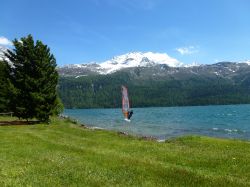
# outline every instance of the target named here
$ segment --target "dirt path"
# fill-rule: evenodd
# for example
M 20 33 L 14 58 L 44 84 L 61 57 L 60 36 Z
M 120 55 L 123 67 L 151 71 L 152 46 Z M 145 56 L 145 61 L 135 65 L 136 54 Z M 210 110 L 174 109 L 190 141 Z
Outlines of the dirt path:
M 5 126 L 20 125 L 34 125 L 39 123 L 39 121 L 28 121 L 16 120 L 14 121 L 0 121 L 0 126 Z

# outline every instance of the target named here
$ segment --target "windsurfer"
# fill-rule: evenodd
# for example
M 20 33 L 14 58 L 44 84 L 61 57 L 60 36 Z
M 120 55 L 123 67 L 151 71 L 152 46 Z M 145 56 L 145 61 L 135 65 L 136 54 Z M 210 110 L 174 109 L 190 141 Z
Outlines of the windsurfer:
M 132 110 L 128 112 L 128 119 L 130 119 L 131 118 L 133 114 L 133 110 Z

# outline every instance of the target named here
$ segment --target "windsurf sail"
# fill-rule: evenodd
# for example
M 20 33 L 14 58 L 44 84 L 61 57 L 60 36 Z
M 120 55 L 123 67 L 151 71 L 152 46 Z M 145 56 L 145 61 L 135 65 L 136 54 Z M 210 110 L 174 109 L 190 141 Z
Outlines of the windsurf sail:
M 122 111 L 124 115 L 125 119 L 129 119 L 129 113 L 130 113 L 129 111 L 130 107 L 128 95 L 128 91 L 127 87 L 126 87 L 122 85 L 121 89 L 122 93 Z

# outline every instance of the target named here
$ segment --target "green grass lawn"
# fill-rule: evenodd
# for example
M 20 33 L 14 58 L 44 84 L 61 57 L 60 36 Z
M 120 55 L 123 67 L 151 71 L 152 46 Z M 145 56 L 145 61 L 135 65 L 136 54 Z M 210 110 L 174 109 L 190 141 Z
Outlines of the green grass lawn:
M 250 142 L 193 136 L 178 138 L 162 143 L 140 139 L 135 137 L 120 135 L 115 132 L 86 129 L 74 124 L 67 120 L 53 118 L 51 125 L 40 124 L 32 125 L 0 126 L 0 186 L 250 186 Z M 0 121 L 11 119 L 1 117 Z

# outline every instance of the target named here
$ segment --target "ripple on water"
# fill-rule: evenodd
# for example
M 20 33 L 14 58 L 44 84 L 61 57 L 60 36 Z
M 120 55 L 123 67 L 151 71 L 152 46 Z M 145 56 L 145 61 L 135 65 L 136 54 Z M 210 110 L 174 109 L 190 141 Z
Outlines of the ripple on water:
M 228 105 L 224 106 L 204 106 L 194 107 L 196 106 L 188 107 L 162 107 L 140 108 L 135 108 L 133 116 L 130 123 L 124 122 L 121 109 L 65 109 L 64 114 L 76 119 L 82 123 L 97 127 L 130 132 L 134 134 L 147 135 L 158 137 L 160 136 L 165 138 L 182 135 L 195 134 L 231 138 L 250 139 L 250 127 L 249 123 L 250 119 L 250 105 Z

